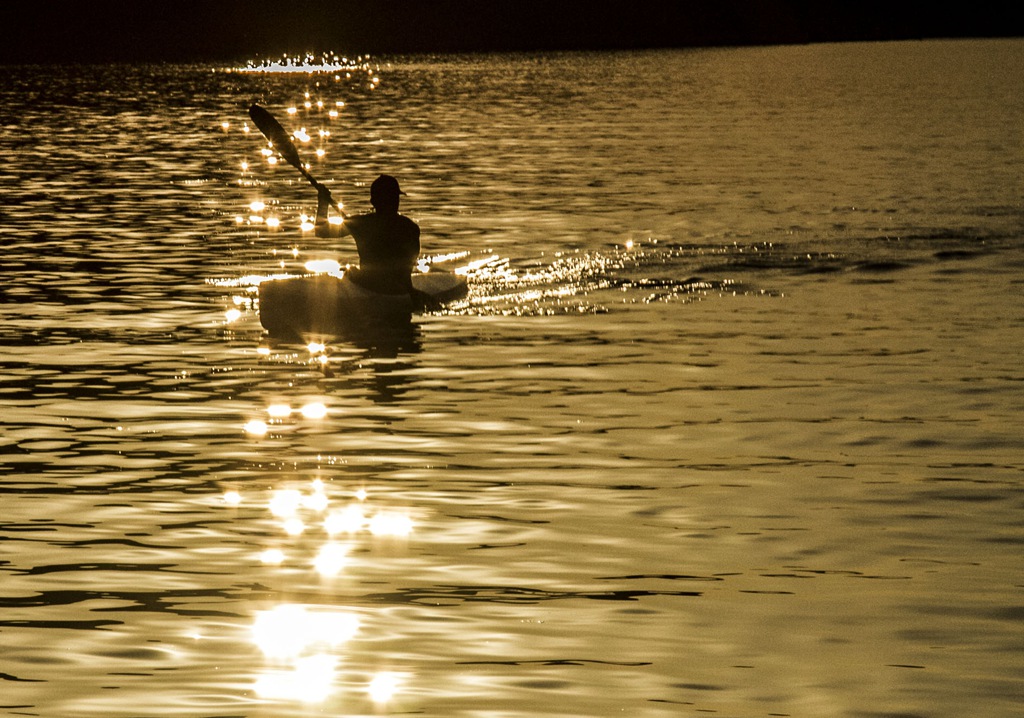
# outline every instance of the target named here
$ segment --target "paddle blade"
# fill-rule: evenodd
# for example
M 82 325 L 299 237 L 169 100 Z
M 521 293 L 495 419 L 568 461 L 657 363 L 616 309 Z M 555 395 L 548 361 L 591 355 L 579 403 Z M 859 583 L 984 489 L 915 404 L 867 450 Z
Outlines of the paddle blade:
M 305 175 L 307 174 L 297 150 L 289 134 L 276 119 L 264 108 L 254 103 L 249 109 L 249 114 L 253 122 L 287 162 Z
M 252 104 L 249 109 L 250 118 L 258 128 L 287 162 L 301 173 L 308 181 L 319 189 L 327 190 L 315 180 L 305 168 L 289 134 L 277 120 L 264 108 L 256 104 Z M 344 214 L 340 204 L 327 191 L 328 198 L 331 205 Z

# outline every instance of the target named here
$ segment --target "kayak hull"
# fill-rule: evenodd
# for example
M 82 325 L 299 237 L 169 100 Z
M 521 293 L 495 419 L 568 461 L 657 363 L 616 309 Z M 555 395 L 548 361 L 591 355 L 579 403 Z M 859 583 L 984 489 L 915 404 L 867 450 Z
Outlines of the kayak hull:
M 430 309 L 466 295 L 467 287 L 465 278 L 446 272 L 433 272 L 413 275 L 413 285 L 416 292 L 416 301 L 408 295 L 384 295 L 367 290 L 347 278 L 324 274 L 268 280 L 259 285 L 259 311 L 261 324 L 271 335 L 301 337 L 313 334 L 336 335 L 367 328 L 377 330 L 408 325 L 414 312 L 421 311 L 426 304 Z

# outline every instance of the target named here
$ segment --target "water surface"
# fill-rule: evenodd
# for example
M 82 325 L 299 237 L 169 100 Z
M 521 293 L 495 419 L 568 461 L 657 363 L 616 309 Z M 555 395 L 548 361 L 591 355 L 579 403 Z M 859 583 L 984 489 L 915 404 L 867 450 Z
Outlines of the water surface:
M 1022 160 L 1024 45 L 1019 41 L 930 42 L 633 53 L 373 58 L 346 76 L 252 75 L 199 66 L 6 68 L 0 131 L 4 286 L 0 289 L 1 511 L 0 710 L 9 715 L 130 717 L 415 714 L 436 716 L 685 716 L 1012 716 L 1024 699 L 1022 519 Z M 470 296 L 445 312 L 418 317 L 413 335 L 394 342 L 320 336 L 321 348 L 269 341 L 260 328 L 252 283 L 318 259 L 353 261 L 352 248 L 315 239 L 298 226 L 316 196 L 290 167 L 267 165 L 244 111 L 253 100 L 307 130 L 330 129 L 302 147 L 316 174 L 357 211 L 378 172 L 397 174 L 409 194 L 402 209 L 422 225 L 425 253 L 459 267 L 476 261 Z

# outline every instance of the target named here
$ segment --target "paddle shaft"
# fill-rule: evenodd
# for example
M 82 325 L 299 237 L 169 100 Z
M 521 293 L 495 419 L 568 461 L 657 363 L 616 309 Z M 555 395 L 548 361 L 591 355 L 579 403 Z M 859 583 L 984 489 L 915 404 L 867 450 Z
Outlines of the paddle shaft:
M 322 186 L 327 192 L 330 204 L 341 213 L 346 216 L 339 204 L 335 201 L 328 190 L 307 171 L 302 162 L 297 149 L 291 139 L 290 135 L 269 111 L 258 105 L 254 104 L 249 107 L 249 115 L 253 122 L 285 160 L 302 174 L 318 191 Z

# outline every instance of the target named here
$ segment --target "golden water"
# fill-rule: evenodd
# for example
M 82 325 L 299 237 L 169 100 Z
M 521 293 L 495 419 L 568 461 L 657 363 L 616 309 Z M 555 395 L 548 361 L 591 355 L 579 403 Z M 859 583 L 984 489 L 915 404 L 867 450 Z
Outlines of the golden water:
M 136 717 L 377 715 L 482 716 L 1012 716 L 1024 700 L 1024 537 L 1022 160 L 1024 42 L 906 43 L 588 55 L 378 58 L 349 77 L 223 73 L 207 67 L 7 68 L 1 91 L 3 288 L 0 292 L 0 539 L 0 712 L 6 715 Z M 410 192 L 402 209 L 422 224 L 425 253 L 477 263 L 471 296 L 447 313 L 418 317 L 414 334 L 393 345 L 317 337 L 323 348 L 269 343 L 260 328 L 251 279 L 298 270 L 309 259 L 352 261 L 353 252 L 302 233 L 300 214 L 313 212 L 315 195 L 289 166 L 268 166 L 244 112 L 258 100 L 293 125 L 331 130 L 302 146 L 314 172 L 356 211 L 365 206 L 366 182 L 388 171 Z M 341 111 L 335 120 L 302 106 L 306 93 Z

